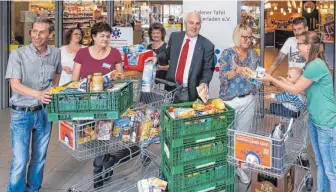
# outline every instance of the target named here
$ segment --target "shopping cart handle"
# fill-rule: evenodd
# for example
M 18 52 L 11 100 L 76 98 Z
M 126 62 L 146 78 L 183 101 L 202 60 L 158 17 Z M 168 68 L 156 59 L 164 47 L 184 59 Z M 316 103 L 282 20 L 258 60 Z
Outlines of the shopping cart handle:
M 180 86 L 180 85 L 174 82 L 168 81 L 163 79 L 155 78 L 155 82 L 157 83 L 161 83 L 169 86 L 176 86 L 176 87 Z

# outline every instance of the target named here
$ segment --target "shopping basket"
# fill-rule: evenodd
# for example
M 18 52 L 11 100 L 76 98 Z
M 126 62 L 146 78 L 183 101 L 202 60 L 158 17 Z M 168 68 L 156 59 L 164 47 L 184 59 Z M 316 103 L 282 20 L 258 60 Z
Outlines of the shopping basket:
M 306 109 L 299 111 L 290 115 L 290 118 L 287 111 L 278 106 L 281 105 L 265 98 L 265 96 L 275 92 L 265 91 L 259 91 L 254 98 L 245 109 L 245 110 L 238 114 L 235 122 L 229 127 L 228 134 L 228 162 L 233 165 L 239 165 L 244 161 L 247 167 L 255 171 L 277 178 L 281 178 L 296 161 L 301 152 L 305 151 L 309 142 L 307 129 L 308 113 Z M 241 118 L 243 117 L 247 118 L 247 114 L 252 111 L 247 120 Z M 280 137 L 275 137 L 275 132 L 279 133 L 280 130 Z M 245 125 L 237 122 L 239 122 L 246 121 Z
M 117 164 L 101 173 L 79 183 L 72 187 L 67 191 L 72 192 L 81 192 L 85 191 L 88 192 L 92 191 L 101 192 L 108 192 L 121 191 L 126 192 L 137 191 L 137 181 L 154 176 L 159 177 L 160 155 L 156 154 L 146 149 L 141 149 L 141 155 L 136 158 L 133 158 L 129 156 L 124 158 L 132 158 L 131 160 L 124 163 Z M 94 188 L 94 183 L 98 182 L 104 178 L 104 184 L 98 188 Z M 105 175 L 111 172 L 113 169 L 114 173 L 111 177 L 107 178 L 106 179 Z M 143 161 L 151 162 L 144 167 Z

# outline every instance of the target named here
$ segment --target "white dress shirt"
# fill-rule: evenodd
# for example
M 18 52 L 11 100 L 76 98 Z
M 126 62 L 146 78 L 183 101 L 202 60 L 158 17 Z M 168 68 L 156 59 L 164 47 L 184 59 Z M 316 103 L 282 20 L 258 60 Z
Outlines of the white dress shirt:
M 183 87 L 187 87 L 188 85 L 188 80 L 189 72 L 193 56 L 195 47 L 197 40 L 198 36 L 192 38 L 188 38 L 187 35 L 185 35 L 180 52 L 178 61 L 177 65 L 179 62 L 180 58 L 183 47 L 186 42 L 187 39 L 190 39 L 189 43 L 189 47 L 188 52 L 186 63 L 184 71 L 183 80 Z M 177 74 L 178 64 L 176 70 L 175 75 Z M 176 77 L 175 78 L 176 80 Z

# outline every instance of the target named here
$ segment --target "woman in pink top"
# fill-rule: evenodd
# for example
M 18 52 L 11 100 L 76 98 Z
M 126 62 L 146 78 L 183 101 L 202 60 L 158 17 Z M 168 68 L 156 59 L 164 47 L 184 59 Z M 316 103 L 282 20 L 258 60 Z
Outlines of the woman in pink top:
M 84 48 L 80 49 L 77 53 L 74 59 L 75 65 L 74 63 L 73 71 L 72 80 L 77 81 L 95 73 L 101 73 L 104 75 L 114 70 L 115 70 L 122 75 L 123 70 L 121 62 L 122 62 L 121 54 L 116 48 L 112 48 L 109 46 L 110 36 L 112 31 L 111 26 L 104 22 L 98 22 L 92 27 L 91 31 L 91 35 L 93 42 L 91 46 Z M 93 174 L 96 175 L 100 173 L 105 169 L 106 170 L 113 166 L 117 160 L 115 155 L 108 154 L 104 154 L 106 155 L 99 156 L 94 159 L 93 166 Z M 95 189 L 100 187 L 104 185 L 104 180 L 108 180 L 112 176 L 113 171 L 103 176 L 95 177 L 94 182 L 94 187 Z M 111 76 L 112 79 L 116 80 L 116 78 L 122 76 Z
M 120 52 L 115 48 L 109 46 L 110 37 L 112 30 L 109 24 L 103 22 L 99 22 L 94 25 L 91 30 L 91 36 L 93 40 L 92 46 L 80 49 L 77 53 L 74 59 L 75 65 L 74 63 L 73 71 L 72 80 L 77 81 L 81 78 L 81 79 L 85 78 L 89 75 L 93 75 L 95 73 L 101 73 L 104 75 L 114 70 L 122 74 L 123 70 L 122 65 L 122 60 Z

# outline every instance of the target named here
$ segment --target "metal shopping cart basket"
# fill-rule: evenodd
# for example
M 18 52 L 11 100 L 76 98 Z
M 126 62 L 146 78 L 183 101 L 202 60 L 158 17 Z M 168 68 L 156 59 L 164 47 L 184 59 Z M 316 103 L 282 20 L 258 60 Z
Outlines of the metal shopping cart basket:
M 243 162 L 249 168 L 256 172 L 264 174 L 272 177 L 279 178 L 283 177 L 286 172 L 290 169 L 292 165 L 296 163 L 300 153 L 305 151 L 309 142 L 308 138 L 307 123 L 308 114 L 307 110 L 302 110 L 291 114 L 283 108 L 278 107 L 282 105 L 265 98 L 265 96 L 275 92 L 261 91 L 255 95 L 255 97 L 243 111 L 237 115 L 236 121 L 231 125 L 228 131 L 229 142 L 228 145 L 228 161 L 230 164 L 238 166 Z
M 70 192 L 87 192 L 91 191 L 102 192 L 112 192 L 116 191 L 131 192 L 137 192 L 137 181 L 147 178 L 152 177 L 159 177 L 160 155 L 150 151 L 146 149 L 141 150 L 142 155 L 138 158 L 134 158 L 131 160 L 108 169 L 101 173 L 79 183 L 68 190 Z M 104 178 L 104 185 L 98 188 L 94 188 L 93 184 Z M 107 180 L 103 177 L 108 173 L 112 171 L 112 169 L 115 173 Z M 144 167 L 142 161 L 148 161 L 149 157 L 151 163 Z M 145 160 L 142 156 L 146 156 Z M 124 158 L 130 158 L 129 156 Z
M 129 149 L 133 146 L 139 146 L 139 139 L 131 138 L 130 137 L 138 132 L 140 128 L 133 128 L 126 140 L 119 137 L 113 137 L 111 133 L 113 130 L 113 121 L 108 121 L 104 120 L 99 121 L 91 120 L 79 120 L 71 122 L 63 121 L 58 122 L 60 130 L 59 135 L 60 140 L 60 145 L 64 148 L 74 157 L 78 160 L 82 161 L 106 154 L 116 152 L 126 148 Z M 134 108 L 146 106 L 157 110 L 161 105 L 173 102 L 175 94 L 180 88 L 180 86 L 176 86 L 176 89 L 169 91 L 164 90 L 158 83 L 154 83 L 151 87 L 151 92 L 147 93 L 141 93 L 141 81 L 134 77 L 128 77 L 128 80 L 133 81 L 133 95 L 134 105 L 130 108 Z M 176 84 L 163 80 L 157 79 L 156 82 L 158 82 L 169 85 L 177 85 Z

